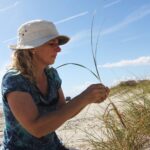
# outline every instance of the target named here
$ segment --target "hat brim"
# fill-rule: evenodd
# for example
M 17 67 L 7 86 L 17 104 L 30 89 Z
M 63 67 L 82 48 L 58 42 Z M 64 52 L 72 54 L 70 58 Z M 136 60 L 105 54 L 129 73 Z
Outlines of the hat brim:
M 44 38 L 40 39 L 38 39 L 36 40 L 31 42 L 30 44 L 26 45 L 19 45 L 17 44 L 13 45 L 9 45 L 9 48 L 14 50 L 21 49 L 32 49 L 40 46 L 46 43 L 51 40 L 56 39 L 58 39 L 59 45 L 63 45 L 67 43 L 70 39 L 68 36 L 62 35 L 58 35 L 56 36 L 52 36 L 54 37 L 48 36 Z

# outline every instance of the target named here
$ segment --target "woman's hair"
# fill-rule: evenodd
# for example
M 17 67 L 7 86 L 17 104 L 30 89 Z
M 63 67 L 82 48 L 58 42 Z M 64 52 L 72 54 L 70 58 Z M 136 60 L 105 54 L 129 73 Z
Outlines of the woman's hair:
M 33 54 L 31 49 L 27 49 L 29 50 L 17 50 L 13 52 L 12 59 L 12 64 L 11 62 L 10 68 L 15 69 L 21 72 L 21 74 L 28 78 L 31 82 L 36 82 L 35 80 L 37 79 L 35 77 L 36 73 L 36 68 L 33 61 Z

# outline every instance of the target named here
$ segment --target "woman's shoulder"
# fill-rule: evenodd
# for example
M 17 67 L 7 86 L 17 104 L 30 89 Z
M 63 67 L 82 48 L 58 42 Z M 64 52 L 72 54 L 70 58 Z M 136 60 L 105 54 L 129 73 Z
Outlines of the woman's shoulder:
M 4 78 L 14 78 L 22 76 L 21 75 L 20 71 L 19 71 L 15 69 L 8 69 L 5 73 L 3 77 Z
M 5 82 L 10 82 L 8 81 L 12 82 L 15 81 L 15 82 L 19 80 L 20 81 L 24 81 L 25 80 L 23 76 L 21 75 L 20 71 L 19 71 L 15 69 L 8 69 L 3 76 L 3 77 L 2 81 Z
M 1 86 L 2 88 L 1 87 L 2 91 L 2 94 L 5 95 L 10 92 L 15 91 L 21 91 L 28 92 L 30 90 L 29 85 L 25 77 L 17 70 L 13 69 L 11 69 L 7 70 L 7 71 L 3 77 Z

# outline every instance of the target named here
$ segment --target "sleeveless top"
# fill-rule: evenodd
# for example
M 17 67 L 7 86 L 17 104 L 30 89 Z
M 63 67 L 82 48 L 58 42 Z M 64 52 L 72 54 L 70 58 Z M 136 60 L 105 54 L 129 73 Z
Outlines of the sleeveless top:
M 2 92 L 3 110 L 4 112 L 5 124 L 3 142 L 1 148 L 1 150 L 59 150 L 62 145 L 60 141 L 55 132 L 51 132 L 45 136 L 38 138 L 32 135 L 24 128 L 21 125 L 16 119 L 12 113 L 8 104 L 6 96 L 9 92 L 17 91 L 21 91 L 29 93 L 32 97 L 34 102 L 36 105 L 38 109 L 39 113 L 43 115 L 49 112 L 56 110 L 56 105 L 59 99 L 58 90 L 61 86 L 61 80 L 55 68 L 48 68 L 44 70 L 47 77 L 48 85 L 48 95 L 44 96 L 40 91 L 35 84 L 32 83 L 18 71 L 13 69 L 8 70 L 6 74 L 4 76 L 2 82 Z

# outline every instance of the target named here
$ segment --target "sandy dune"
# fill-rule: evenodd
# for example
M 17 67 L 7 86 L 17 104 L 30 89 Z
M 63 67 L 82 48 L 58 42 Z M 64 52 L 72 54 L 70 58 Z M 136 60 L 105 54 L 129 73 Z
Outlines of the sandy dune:
M 62 140 L 66 145 L 66 146 L 73 147 L 77 149 L 84 150 L 92 150 L 92 147 L 89 146 L 88 141 L 88 134 L 100 137 L 102 134 L 100 130 L 101 124 L 100 120 L 98 119 L 98 115 L 102 114 L 103 112 L 103 111 L 102 107 L 106 106 L 102 104 L 91 104 L 82 110 L 78 115 L 73 118 L 69 120 L 60 127 L 57 131 L 57 133 Z

